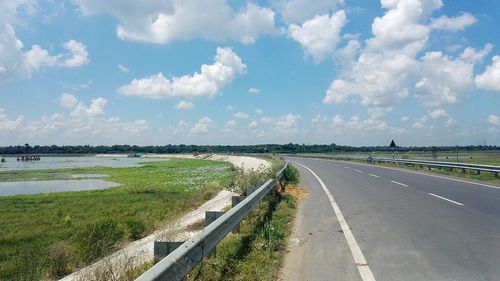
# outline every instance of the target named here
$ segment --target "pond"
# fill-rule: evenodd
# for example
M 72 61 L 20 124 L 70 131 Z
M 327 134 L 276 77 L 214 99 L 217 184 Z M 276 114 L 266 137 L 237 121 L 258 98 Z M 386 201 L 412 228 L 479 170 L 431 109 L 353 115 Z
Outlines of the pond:
M 78 191 L 103 189 L 118 186 L 118 183 L 97 179 L 84 179 L 82 180 L 65 180 L 35 181 L 6 182 L 0 182 L 0 196 L 9 196 L 23 194 L 35 194 L 53 192 Z
M 118 157 L 114 158 L 110 157 L 42 157 L 41 160 L 35 161 L 17 161 L 15 157 L 6 157 L 6 163 L 0 163 L 0 171 L 23 170 L 57 169 L 64 168 L 86 168 L 99 166 L 116 168 L 127 167 L 137 167 L 142 166 L 138 163 L 143 162 L 168 161 L 169 159 L 129 157 Z

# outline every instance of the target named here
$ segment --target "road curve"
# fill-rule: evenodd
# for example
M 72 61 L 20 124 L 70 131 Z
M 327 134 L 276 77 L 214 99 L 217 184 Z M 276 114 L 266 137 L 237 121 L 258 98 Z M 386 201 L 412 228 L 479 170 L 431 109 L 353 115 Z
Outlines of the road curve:
M 303 185 L 309 188 L 310 194 L 300 209 L 282 275 L 282 280 L 371 280 L 361 271 L 369 268 L 374 280 L 500 280 L 500 189 L 496 186 L 485 186 L 462 180 L 455 180 L 382 167 L 320 159 L 285 157 L 300 170 Z M 356 258 L 356 250 L 342 226 L 342 220 L 347 225 L 366 263 L 361 265 Z M 339 210 L 335 210 L 329 196 L 333 199 Z M 324 183 L 325 191 L 319 180 Z

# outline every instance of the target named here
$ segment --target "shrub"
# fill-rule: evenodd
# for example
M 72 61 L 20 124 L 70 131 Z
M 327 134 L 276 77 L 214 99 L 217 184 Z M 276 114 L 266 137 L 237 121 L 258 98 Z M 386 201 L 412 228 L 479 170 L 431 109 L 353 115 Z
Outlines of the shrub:
M 59 278 L 71 273 L 71 269 L 70 265 L 71 265 L 74 259 L 74 250 L 68 243 L 64 241 L 60 241 L 53 244 L 49 247 L 48 251 L 49 273 L 52 278 Z
M 145 224 L 142 220 L 138 219 L 135 219 L 131 218 L 133 219 L 129 219 L 126 221 L 126 225 L 128 229 L 129 238 L 135 240 L 143 237 L 143 233 L 145 232 L 146 228 Z
M 284 177 L 287 182 L 291 184 L 298 184 L 300 181 L 300 175 L 298 170 L 293 166 L 289 164 L 285 170 L 284 171 Z
M 91 262 L 109 253 L 112 248 L 123 238 L 123 232 L 115 221 L 111 219 L 106 219 L 104 220 L 98 221 L 87 225 L 82 232 L 78 235 L 77 242 L 82 256 L 86 262 Z

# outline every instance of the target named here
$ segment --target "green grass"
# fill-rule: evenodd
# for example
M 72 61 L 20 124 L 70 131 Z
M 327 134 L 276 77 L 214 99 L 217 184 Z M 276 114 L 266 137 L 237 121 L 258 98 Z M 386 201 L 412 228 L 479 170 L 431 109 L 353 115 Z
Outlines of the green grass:
M 217 247 L 215 258 L 205 258 L 188 276 L 187 280 L 201 280 L 205 281 L 214 280 L 277 280 L 286 250 L 287 242 L 296 212 L 296 200 L 292 195 L 286 194 L 279 201 L 274 195 L 267 196 L 241 223 L 241 234 L 229 234 Z
M 50 277 L 48 273 L 52 267 L 49 257 L 53 254 L 50 250 L 54 244 L 62 242 L 66 244 L 65 251 L 71 253 L 71 263 L 67 266 L 72 269 L 89 263 L 98 257 L 89 255 L 82 247 L 82 236 L 91 232 L 109 238 L 110 242 L 98 251 L 98 255 L 105 255 L 123 243 L 142 236 L 176 219 L 186 212 L 200 205 L 225 186 L 231 183 L 233 175 L 232 167 L 228 163 L 200 160 L 174 159 L 167 162 L 149 162 L 138 168 L 106 168 L 102 167 L 92 168 L 8 172 L 0 172 L 0 179 L 4 180 L 41 178 L 52 179 L 54 174 L 106 174 L 110 176 L 105 179 L 122 184 L 121 186 L 102 190 L 54 193 L 0 197 L 0 280 L 38 280 Z

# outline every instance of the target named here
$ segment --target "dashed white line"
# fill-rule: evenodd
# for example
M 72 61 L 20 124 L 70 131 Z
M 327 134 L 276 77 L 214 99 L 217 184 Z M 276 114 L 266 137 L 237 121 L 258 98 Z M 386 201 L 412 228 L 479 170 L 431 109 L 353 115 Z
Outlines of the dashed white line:
M 447 201 L 458 205 L 463 206 L 463 204 L 452 200 L 438 195 L 431 193 L 427 193 L 430 195 L 441 199 Z
M 349 169 L 351 168 L 347 166 L 343 166 L 345 167 L 344 168 Z
M 362 173 L 362 171 L 358 169 L 353 169 L 357 172 Z
M 292 162 L 303 167 L 313 174 L 313 175 L 318 181 L 322 187 L 327 196 L 336 215 L 344 235 L 347 241 L 357 267 L 363 281 L 375 281 L 374 276 L 363 254 L 350 229 L 350 228 L 345 219 L 332 195 L 322 180 L 311 169 L 306 166 L 296 162 Z
M 369 175 L 373 177 L 379 178 L 380 176 L 373 174 L 370 173 Z
M 335 164 L 335 166 L 339 167 L 341 165 Z
M 391 182 L 405 187 L 408 187 L 408 185 L 395 181 L 391 180 Z

